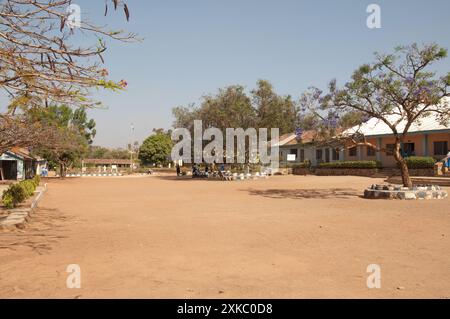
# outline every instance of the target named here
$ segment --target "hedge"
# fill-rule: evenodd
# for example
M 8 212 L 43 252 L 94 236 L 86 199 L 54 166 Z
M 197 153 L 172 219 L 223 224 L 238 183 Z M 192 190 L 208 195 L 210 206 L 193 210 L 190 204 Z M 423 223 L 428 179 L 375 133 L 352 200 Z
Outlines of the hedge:
M 32 196 L 40 182 L 40 176 L 36 175 L 34 179 L 22 181 L 18 183 L 10 185 L 3 193 L 2 198 L 2 204 L 8 209 L 12 209 L 16 207 L 16 206 Z
M 307 161 L 300 163 L 299 163 L 292 165 L 292 168 L 295 169 L 300 169 L 305 168 L 309 169 L 311 166 L 310 160 L 309 162 L 307 159 Z
M 359 169 L 370 169 L 381 168 L 381 163 L 377 161 L 335 161 L 337 162 L 321 163 L 316 167 L 321 168 L 332 168 Z
M 413 156 L 405 159 L 407 164 L 408 168 L 413 169 L 423 169 L 434 168 L 436 161 L 434 158 L 430 157 L 423 157 Z

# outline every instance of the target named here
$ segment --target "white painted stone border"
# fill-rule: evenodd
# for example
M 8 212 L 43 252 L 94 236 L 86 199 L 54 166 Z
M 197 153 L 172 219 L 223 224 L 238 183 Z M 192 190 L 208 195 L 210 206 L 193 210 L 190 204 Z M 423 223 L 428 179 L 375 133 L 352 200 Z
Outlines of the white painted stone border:
M 4 220 L 0 222 L 0 230 L 5 229 L 12 229 L 17 228 L 21 229 L 24 228 L 34 210 L 37 208 L 38 204 L 42 198 L 44 193 L 47 191 L 47 184 L 45 183 L 43 188 L 33 200 L 29 208 L 22 208 L 10 210 L 11 212 Z
M 448 197 L 448 193 L 439 186 L 437 185 L 431 185 L 417 186 L 410 188 L 392 185 L 377 185 L 375 184 L 368 188 L 364 192 L 364 198 L 369 199 L 399 200 L 437 200 L 444 199 Z

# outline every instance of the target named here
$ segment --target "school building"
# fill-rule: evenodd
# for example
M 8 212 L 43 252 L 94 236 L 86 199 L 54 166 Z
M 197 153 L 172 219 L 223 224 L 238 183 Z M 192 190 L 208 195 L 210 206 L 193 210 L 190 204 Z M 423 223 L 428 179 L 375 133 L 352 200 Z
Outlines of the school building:
M 378 119 L 373 118 L 360 126 L 347 130 L 342 134 L 351 134 L 357 131 L 365 136 L 367 142 L 377 146 L 377 148 L 386 150 L 386 152 L 379 152 L 372 148 L 367 146 L 346 147 L 343 145 L 337 145 L 331 140 L 327 142 L 313 140 L 315 133 L 312 131 L 307 131 L 298 136 L 294 134 L 283 135 L 280 139 L 280 160 L 281 164 L 292 164 L 299 163 L 309 160 L 314 167 L 323 162 L 344 161 L 378 160 L 385 167 L 389 168 L 397 165 L 392 152 L 395 146 L 395 139 L 390 128 L 385 123 Z M 441 160 L 447 156 L 449 152 L 450 136 L 450 127 L 444 125 L 440 123 L 432 116 L 419 120 L 410 127 L 405 141 L 401 146 L 403 156 L 428 156 L 433 157 L 437 160 Z M 396 128 L 400 133 L 404 128 L 405 123 L 400 123 Z M 395 118 L 390 118 L 389 122 L 394 122 Z

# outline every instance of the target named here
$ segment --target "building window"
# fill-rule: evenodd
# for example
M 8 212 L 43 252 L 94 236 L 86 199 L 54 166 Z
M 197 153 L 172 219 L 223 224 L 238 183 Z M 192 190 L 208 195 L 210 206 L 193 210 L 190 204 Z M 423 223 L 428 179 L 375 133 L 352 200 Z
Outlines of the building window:
M 368 146 L 367 149 L 367 156 L 370 157 L 376 156 L 376 150 L 373 148 Z
M 404 157 L 415 156 L 415 144 L 413 143 L 403 143 L 402 148 L 402 153 Z
M 300 151 L 300 162 L 304 162 L 305 160 L 305 151 L 306 150 L 302 149 Z
M 352 157 L 356 157 L 357 155 L 357 147 L 353 147 L 349 149 L 349 156 Z
M 395 147 L 396 147 L 395 144 L 386 144 L 386 155 L 388 156 L 392 156 L 394 155 Z
M 338 161 L 340 156 L 340 150 L 338 148 L 334 148 L 333 150 L 332 148 L 332 160 L 334 161 Z
M 288 162 L 292 162 L 297 161 L 297 149 L 289 149 L 288 151 L 287 149 L 286 159 Z
M 316 160 L 320 160 L 321 161 L 323 157 L 323 151 L 322 149 L 318 149 L 317 151 L 316 149 Z
M 448 142 L 446 141 L 436 141 L 438 142 L 434 142 L 434 155 L 440 156 L 443 155 L 447 155 L 448 153 Z
M 325 150 L 325 162 L 328 162 L 326 163 L 330 162 L 330 149 L 328 148 L 326 149 Z

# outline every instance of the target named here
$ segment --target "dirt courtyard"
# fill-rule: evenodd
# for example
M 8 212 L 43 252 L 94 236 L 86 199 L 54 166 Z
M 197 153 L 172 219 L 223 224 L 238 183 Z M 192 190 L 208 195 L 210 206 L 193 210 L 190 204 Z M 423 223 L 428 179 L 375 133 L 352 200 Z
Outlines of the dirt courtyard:
M 84 178 L 51 181 L 47 192 L 27 229 L 0 232 L 0 298 L 7 298 L 329 298 L 396 298 L 425 297 L 450 298 L 450 200 L 432 201 L 370 201 L 360 197 L 364 187 L 383 180 L 358 177 L 279 176 L 264 180 L 236 182 L 189 180 L 152 176 L 154 177 Z M 72 263 L 81 267 L 81 289 L 70 289 L 66 287 L 67 267 Z M 378 264 L 381 268 L 381 289 L 368 289 L 366 283 L 369 264 Z

